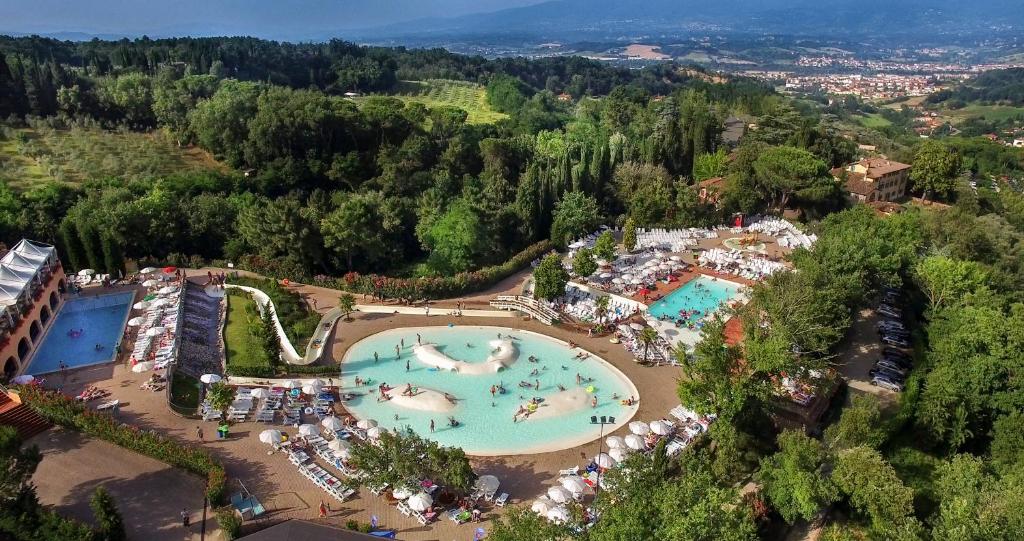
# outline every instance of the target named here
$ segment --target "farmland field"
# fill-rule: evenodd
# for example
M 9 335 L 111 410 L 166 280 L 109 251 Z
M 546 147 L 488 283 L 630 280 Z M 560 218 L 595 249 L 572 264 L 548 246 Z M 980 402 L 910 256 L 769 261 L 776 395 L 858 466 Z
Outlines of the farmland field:
M 944 109 L 940 114 L 959 120 L 977 116 L 989 121 L 1000 121 L 1017 116 L 1024 115 L 1024 107 L 1019 107 L 1000 105 L 993 105 L 971 104 L 959 109 L 952 110 Z
M 873 113 L 860 116 L 857 117 L 857 121 L 863 126 L 867 128 L 884 128 L 892 125 L 891 121 L 890 121 L 878 113 Z
M 472 124 L 483 124 L 492 123 L 508 117 L 507 115 L 493 110 L 487 102 L 485 90 L 483 86 L 471 82 L 437 79 L 432 79 L 423 81 L 401 81 L 396 91 L 390 95 L 407 102 L 416 102 L 421 103 L 428 107 L 449 106 L 455 106 L 468 112 L 468 122 Z M 355 98 L 356 103 L 366 98 Z
M 40 183 L 55 181 L 75 184 L 86 180 L 108 177 L 143 178 L 193 170 L 227 170 L 207 153 L 197 148 L 180 148 L 162 132 L 139 133 L 124 131 L 109 131 L 91 128 L 74 128 L 63 130 L 41 128 L 7 130 L 7 138 L 0 138 L 0 176 L 13 190 L 24 191 Z

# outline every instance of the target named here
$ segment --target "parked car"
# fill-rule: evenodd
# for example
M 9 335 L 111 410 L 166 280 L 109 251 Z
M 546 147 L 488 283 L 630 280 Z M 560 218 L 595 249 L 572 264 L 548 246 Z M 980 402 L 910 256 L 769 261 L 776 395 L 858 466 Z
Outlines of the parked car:
M 879 308 L 877 311 L 880 315 L 891 318 L 897 319 L 902 317 L 901 313 L 887 309 Z
M 875 367 L 881 369 L 888 370 L 892 372 L 900 374 L 905 377 L 909 372 L 909 370 L 897 363 L 884 359 L 880 359 L 875 363 Z
M 902 315 L 902 309 L 898 307 L 888 304 L 883 303 L 879 305 L 878 310 L 880 312 L 884 311 L 889 312 L 900 314 Z
M 895 348 L 889 347 L 885 347 L 882 351 L 882 355 L 886 357 L 891 357 L 900 358 L 910 362 L 912 361 L 912 356 L 904 351 Z
M 876 325 L 881 328 L 881 327 L 885 327 L 906 328 L 905 324 L 902 320 L 894 318 L 887 318 L 879 321 Z
M 907 370 L 913 368 L 913 363 L 911 359 L 904 357 L 898 357 L 887 355 L 883 353 L 881 358 L 887 361 L 895 364 Z
M 893 329 L 880 329 L 878 332 L 879 336 L 883 336 L 886 335 L 894 337 L 898 337 L 904 339 L 909 339 L 910 334 L 907 330 Z
M 904 338 L 887 335 L 883 335 L 881 338 L 881 342 L 888 345 L 900 348 L 906 349 L 910 348 L 910 343 Z
M 905 389 L 903 383 L 895 380 L 883 374 L 878 374 L 873 376 L 870 382 L 871 385 L 881 387 L 896 392 L 901 392 Z

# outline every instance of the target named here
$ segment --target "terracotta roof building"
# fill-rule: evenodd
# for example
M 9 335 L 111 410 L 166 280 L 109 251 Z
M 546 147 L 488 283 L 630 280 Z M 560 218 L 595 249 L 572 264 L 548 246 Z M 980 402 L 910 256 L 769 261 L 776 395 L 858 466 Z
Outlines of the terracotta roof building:
M 717 206 L 725 185 L 725 181 L 724 177 L 714 177 L 703 180 L 697 184 L 698 192 L 698 196 L 701 202 L 708 204 Z
M 844 168 L 833 169 L 833 175 L 837 181 L 843 182 L 851 200 L 867 203 L 882 201 L 887 202 L 905 198 L 912 166 L 882 158 L 865 158 Z

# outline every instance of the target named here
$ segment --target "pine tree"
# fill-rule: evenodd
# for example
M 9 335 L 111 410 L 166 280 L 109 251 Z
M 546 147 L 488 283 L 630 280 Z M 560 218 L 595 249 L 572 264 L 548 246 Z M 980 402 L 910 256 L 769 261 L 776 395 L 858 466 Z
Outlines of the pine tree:
M 94 492 L 90 502 L 90 506 L 94 514 L 97 525 L 97 541 L 123 541 L 127 539 L 123 520 L 113 499 L 103 486 L 98 486 Z

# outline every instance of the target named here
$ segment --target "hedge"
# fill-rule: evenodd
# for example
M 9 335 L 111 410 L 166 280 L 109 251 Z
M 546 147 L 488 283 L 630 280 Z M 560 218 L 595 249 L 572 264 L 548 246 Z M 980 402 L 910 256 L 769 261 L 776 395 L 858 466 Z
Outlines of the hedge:
M 340 366 L 336 365 L 289 365 L 279 366 L 280 372 L 273 367 L 257 366 L 233 366 L 229 364 L 226 371 L 229 376 L 266 378 L 281 377 L 292 375 L 334 375 L 340 373 Z
M 109 413 L 90 410 L 85 404 L 63 394 L 33 386 L 21 386 L 16 388 L 24 402 L 40 415 L 51 423 L 73 429 L 196 474 L 206 477 L 207 481 L 206 495 L 213 504 L 217 505 L 226 502 L 227 478 L 224 468 L 205 450 L 185 445 L 164 435 L 119 422 Z
M 333 277 L 324 275 L 308 276 L 302 268 L 277 260 L 264 259 L 257 256 L 245 256 L 235 263 L 235 267 L 267 276 L 272 276 L 310 283 L 314 285 L 374 296 L 384 299 L 416 300 L 427 299 L 445 299 L 479 291 L 491 286 L 512 275 L 553 249 L 554 245 L 547 239 L 527 247 L 503 263 L 444 277 L 397 278 L 373 274 L 348 273 L 341 277 Z M 230 282 L 245 285 L 240 278 L 232 278 Z M 224 262 L 214 262 L 222 267 Z

